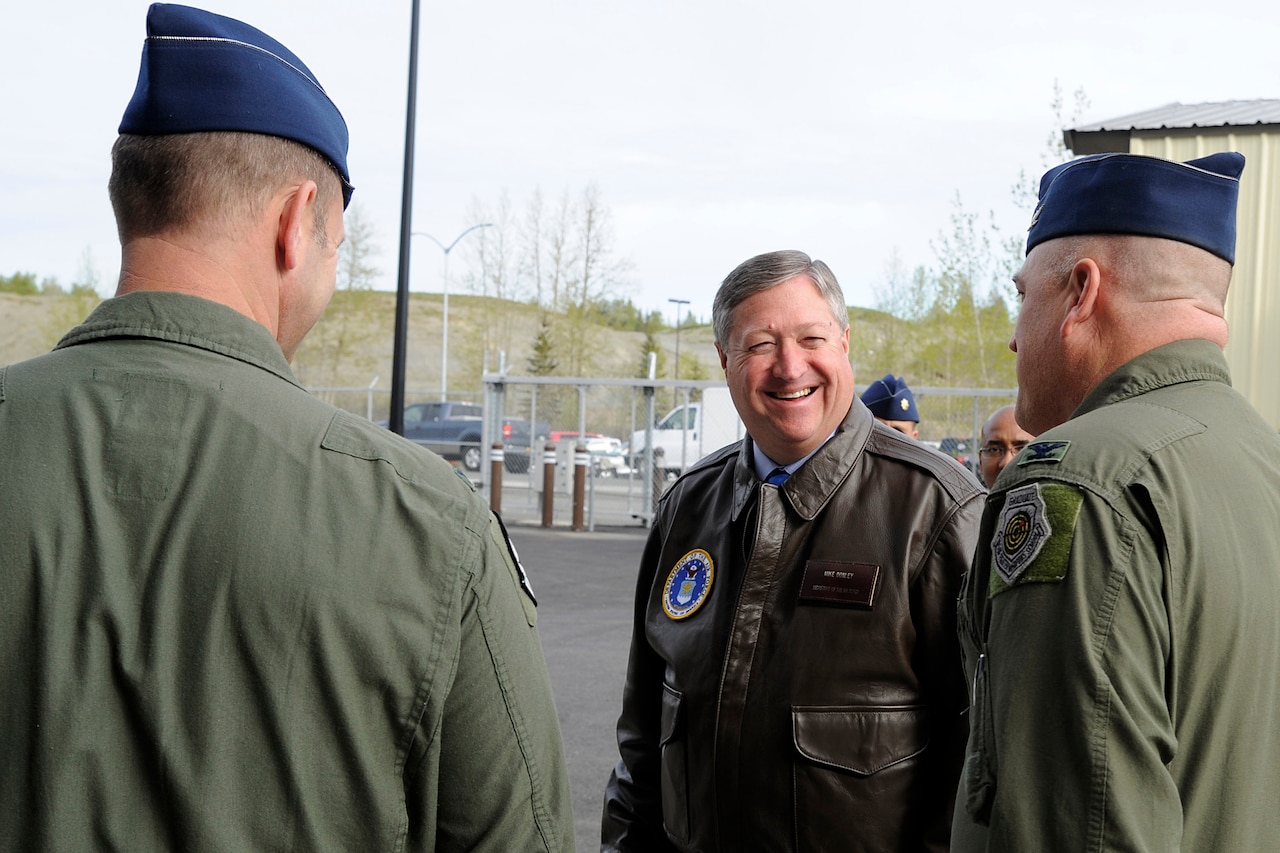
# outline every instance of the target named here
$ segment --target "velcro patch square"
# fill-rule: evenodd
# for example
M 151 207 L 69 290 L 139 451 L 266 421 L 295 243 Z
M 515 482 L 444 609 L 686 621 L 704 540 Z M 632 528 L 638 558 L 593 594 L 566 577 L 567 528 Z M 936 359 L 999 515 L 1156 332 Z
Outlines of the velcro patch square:
M 993 597 L 1015 585 L 1032 582 L 1057 582 L 1065 578 L 1075 525 L 1083 499 L 1082 493 L 1074 487 L 1055 483 L 1032 483 L 1009 491 L 1000 513 L 991 543 L 993 570 L 990 575 L 989 597 Z

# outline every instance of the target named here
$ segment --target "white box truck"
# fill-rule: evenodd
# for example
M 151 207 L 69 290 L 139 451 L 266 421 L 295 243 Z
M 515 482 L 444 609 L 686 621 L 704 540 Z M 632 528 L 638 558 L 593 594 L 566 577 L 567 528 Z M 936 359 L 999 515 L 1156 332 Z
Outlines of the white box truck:
M 662 417 L 651 430 L 639 430 L 633 433 L 630 446 L 634 465 L 640 470 L 647 470 L 647 450 L 650 434 L 654 451 L 662 450 L 662 465 L 668 476 L 679 475 L 687 466 L 727 445 L 741 440 L 745 434 L 745 428 L 733 404 L 727 387 L 703 388 L 701 400 L 678 406 Z

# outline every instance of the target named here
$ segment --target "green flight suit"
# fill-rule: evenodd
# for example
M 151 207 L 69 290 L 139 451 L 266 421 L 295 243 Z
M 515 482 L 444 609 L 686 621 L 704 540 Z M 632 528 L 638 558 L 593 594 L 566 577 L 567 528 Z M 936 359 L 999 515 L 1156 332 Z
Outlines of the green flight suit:
M 377 426 L 307 395 L 264 327 L 222 305 L 174 293 L 138 293 L 106 301 L 45 356 L 0 370 L 0 775 L 0 848 L 19 850 L 405 850 L 573 850 L 567 774 L 531 597 L 499 523 L 467 481 L 437 457 Z
M 953 851 L 1272 851 L 1280 848 L 1280 438 L 1232 388 L 1221 349 L 1206 340 L 1167 344 L 1122 366 L 1092 391 L 1068 421 L 1038 437 L 1003 471 L 988 498 L 975 566 L 960 597 L 960 630 L 972 696 L 970 738 L 953 834 Z

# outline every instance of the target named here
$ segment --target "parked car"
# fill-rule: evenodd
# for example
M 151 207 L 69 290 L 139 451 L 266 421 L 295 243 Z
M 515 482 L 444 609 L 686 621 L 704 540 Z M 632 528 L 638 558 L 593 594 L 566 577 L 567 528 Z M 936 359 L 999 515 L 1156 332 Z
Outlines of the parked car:
M 430 449 L 449 461 L 459 462 L 469 471 L 479 471 L 483 455 L 480 445 L 483 421 L 483 408 L 478 404 L 466 402 L 440 401 L 409 404 L 404 411 L 404 436 L 409 439 Z
M 584 445 L 591 458 L 591 471 L 593 476 L 602 478 L 621 477 L 631 477 L 632 469 L 627 460 L 627 455 L 620 439 L 612 437 L 599 436 L 591 438 L 587 438 Z
M 503 420 L 502 439 L 504 446 L 504 470 L 511 473 L 526 473 L 529 469 L 534 452 L 539 451 L 551 433 L 549 424 L 540 422 L 535 425 L 526 419 L 508 418 Z
M 630 442 L 633 465 L 638 469 L 644 469 L 647 437 L 652 435 L 655 460 L 658 450 L 662 450 L 664 474 L 671 479 L 677 476 L 689 465 L 724 446 L 740 440 L 745 433 L 745 428 L 733 404 L 727 387 L 712 387 L 703 390 L 701 400 L 678 406 L 662 417 L 649 432 L 643 429 L 633 432 Z
M 549 432 L 549 440 L 556 443 L 571 442 L 575 444 L 579 443 L 579 433 L 575 431 L 558 430 Z M 605 437 L 598 433 L 588 432 L 581 435 L 587 440 Z
M 974 470 L 976 462 L 974 455 L 973 443 L 971 439 L 964 437 L 947 437 L 940 440 L 937 446 L 940 450 L 953 458 L 963 466 Z

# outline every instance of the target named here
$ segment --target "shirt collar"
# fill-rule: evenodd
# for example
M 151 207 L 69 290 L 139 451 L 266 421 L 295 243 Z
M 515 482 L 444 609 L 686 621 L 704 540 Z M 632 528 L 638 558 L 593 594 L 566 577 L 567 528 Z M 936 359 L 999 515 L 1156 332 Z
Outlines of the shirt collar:
M 776 468 L 783 468 L 789 475 L 794 473 L 826 444 L 836 433 L 838 429 L 832 432 L 814 451 L 800 459 L 787 465 L 780 465 L 768 457 L 752 439 L 751 444 L 753 452 L 753 468 L 759 479 L 764 481 Z

